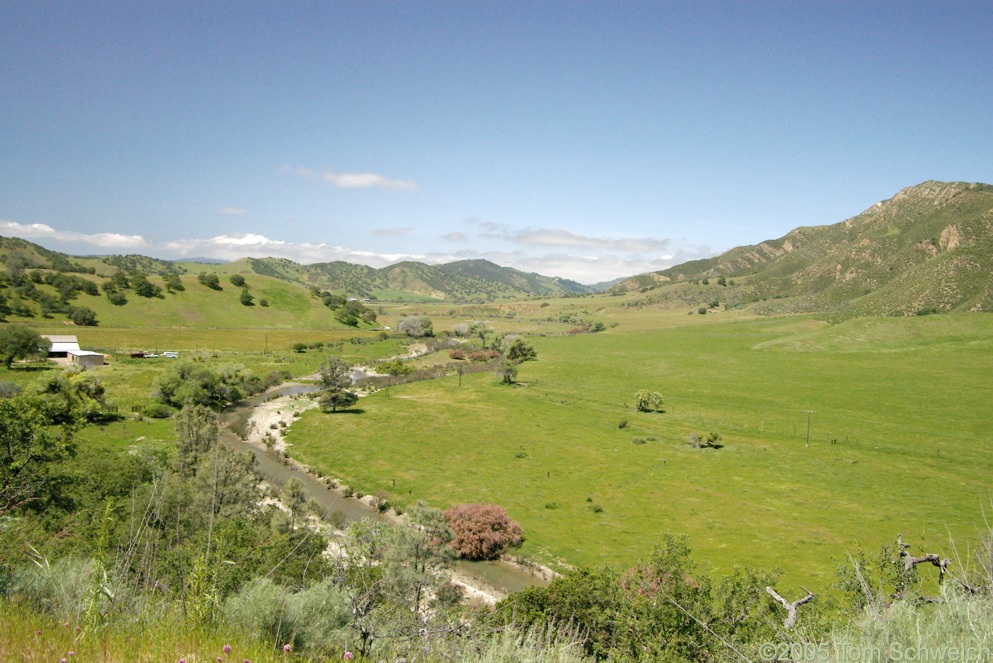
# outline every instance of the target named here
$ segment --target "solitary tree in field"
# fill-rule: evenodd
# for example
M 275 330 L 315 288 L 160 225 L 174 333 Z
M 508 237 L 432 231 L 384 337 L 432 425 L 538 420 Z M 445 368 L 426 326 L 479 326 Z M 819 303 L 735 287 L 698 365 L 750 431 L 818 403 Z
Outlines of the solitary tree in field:
M 504 361 L 499 365 L 498 372 L 502 378 L 502 382 L 505 384 L 513 384 L 517 376 L 518 372 L 517 366 L 514 362 Z
M 7 369 L 11 368 L 13 361 L 17 359 L 33 357 L 47 351 L 50 346 L 49 342 L 41 337 L 38 333 L 31 329 L 17 325 L 5 324 L 0 327 L 0 357 Z
M 318 382 L 322 391 L 319 400 L 322 407 L 326 408 L 330 407 L 334 413 L 338 408 L 352 406 L 357 400 L 357 396 L 349 389 L 352 385 L 351 374 L 351 367 L 343 360 L 334 356 L 329 356 L 320 364 Z

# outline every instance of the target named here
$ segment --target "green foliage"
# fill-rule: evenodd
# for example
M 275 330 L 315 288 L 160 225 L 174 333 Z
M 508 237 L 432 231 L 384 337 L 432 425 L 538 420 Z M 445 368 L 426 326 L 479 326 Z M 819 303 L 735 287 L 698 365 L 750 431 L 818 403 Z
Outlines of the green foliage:
M 224 605 L 224 612 L 230 622 L 246 631 L 258 634 L 276 643 L 291 643 L 293 651 L 314 652 L 329 652 L 339 648 L 349 640 L 351 620 L 345 596 L 330 578 L 295 592 L 264 577 L 249 583 L 237 594 L 229 598 Z
M 134 273 L 131 278 L 131 286 L 134 292 L 141 297 L 150 298 L 161 296 L 161 288 L 150 282 L 145 274 L 139 273 Z
M 0 516 L 28 504 L 36 509 L 57 498 L 60 487 L 60 469 L 57 463 L 72 457 L 76 451 L 74 436 L 81 422 L 81 417 L 71 396 L 64 390 L 51 390 L 37 386 L 8 398 L 0 398 Z
M 414 372 L 414 367 L 399 358 L 395 358 L 381 363 L 376 366 L 376 372 L 383 373 L 396 377 L 401 377 L 409 375 Z
M 232 274 L 229 278 L 230 283 L 235 286 L 239 288 L 245 286 L 246 282 L 244 277 L 240 274 Z
M 164 284 L 169 292 L 181 292 L 185 291 L 185 287 L 182 282 L 179 274 L 173 272 L 169 272 L 164 277 Z
M 339 357 L 328 355 L 321 363 L 318 370 L 318 383 L 321 388 L 319 400 L 323 408 L 329 408 L 335 413 L 337 409 L 349 407 L 357 402 L 358 396 L 350 390 L 352 384 L 351 375 L 351 367 Z
M 513 384 L 518 374 L 518 369 L 516 364 L 508 361 L 504 361 L 499 366 L 497 370 L 501 377 L 504 384 Z
M 47 352 L 49 345 L 48 341 L 42 338 L 37 332 L 32 329 L 18 325 L 5 324 L 0 326 L 0 358 L 8 370 L 16 359 L 30 358 L 39 356 Z
M 533 346 L 522 338 L 517 338 L 511 343 L 510 347 L 506 349 L 506 355 L 509 360 L 515 362 L 521 362 L 537 360 L 537 353 Z
M 178 451 L 177 464 L 180 476 L 191 475 L 195 474 L 203 456 L 209 452 L 217 442 L 220 434 L 220 425 L 216 414 L 208 408 L 202 405 L 194 403 L 188 403 L 176 414 L 175 421 Z
M 97 326 L 97 317 L 94 311 L 86 307 L 69 307 L 68 312 L 69 319 L 77 326 Z
M 240 386 L 241 376 L 238 371 L 224 375 L 207 365 L 202 363 L 181 361 L 176 363 L 156 380 L 157 392 L 157 399 L 164 403 L 177 407 L 183 407 L 186 403 L 214 408 L 218 408 L 229 403 L 237 402 L 245 395 Z
M 635 396 L 635 405 L 638 410 L 644 412 L 652 412 L 659 411 L 663 404 L 663 400 L 662 396 L 659 392 L 648 390 L 639 390 Z
M 197 277 L 199 282 L 200 283 L 210 289 L 219 291 L 223 289 L 220 284 L 219 276 L 215 273 L 200 272 Z
M 773 609 L 764 593 L 764 587 L 774 583 L 776 574 L 738 570 L 718 583 L 699 571 L 692 561 L 684 538 L 666 536 L 663 543 L 643 562 L 623 572 L 606 567 L 595 570 L 579 569 L 554 580 L 546 587 L 532 587 L 511 596 L 497 605 L 497 616 L 527 628 L 541 628 L 558 623 L 570 623 L 583 635 L 585 652 L 599 659 L 641 661 L 708 661 L 732 656 L 734 643 L 772 638 L 774 633 L 770 616 Z
M 251 294 L 247 288 L 242 290 L 239 299 L 240 303 L 244 306 L 254 306 L 254 298 Z

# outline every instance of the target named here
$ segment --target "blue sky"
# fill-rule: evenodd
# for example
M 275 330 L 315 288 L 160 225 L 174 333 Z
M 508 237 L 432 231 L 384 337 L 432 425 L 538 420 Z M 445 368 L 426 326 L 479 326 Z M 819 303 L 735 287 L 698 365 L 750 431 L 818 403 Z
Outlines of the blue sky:
M 380 267 L 404 259 L 435 263 L 471 258 L 590 283 L 654 270 L 782 235 L 797 226 L 836 223 L 907 187 L 929 179 L 993 182 L 993 6 L 988 2 L 556 2 L 349 2 L 8 0 L 0 5 L 0 235 L 17 236 L 73 254 L 138 253 L 166 258 L 279 256 L 305 263 L 342 260 Z

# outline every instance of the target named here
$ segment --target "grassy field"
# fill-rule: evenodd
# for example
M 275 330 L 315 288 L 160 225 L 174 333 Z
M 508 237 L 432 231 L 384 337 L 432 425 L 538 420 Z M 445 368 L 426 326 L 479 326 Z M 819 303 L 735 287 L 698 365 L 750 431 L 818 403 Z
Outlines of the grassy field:
M 870 551 L 902 534 L 916 549 L 948 549 L 948 534 L 963 542 L 974 540 L 990 501 L 989 377 L 993 364 L 993 318 L 981 314 L 857 319 L 835 326 L 811 317 L 758 318 L 741 312 L 713 311 L 707 315 L 640 305 L 634 292 L 630 296 L 540 299 L 469 306 L 417 303 L 378 304 L 380 323 L 393 327 L 403 315 L 430 315 L 439 334 L 462 322 L 485 321 L 497 332 L 529 333 L 540 359 L 521 366 L 517 385 L 505 386 L 491 373 L 393 387 L 363 399 L 354 412 L 331 415 L 309 412 L 288 432 L 293 455 L 366 493 L 382 492 L 400 506 L 422 499 L 442 508 L 458 502 L 495 502 L 507 508 L 528 533 L 523 553 L 557 565 L 627 564 L 643 557 L 665 532 L 688 534 L 696 555 L 719 573 L 740 564 L 782 567 L 789 581 L 824 590 L 835 569 L 858 544 Z M 313 372 L 327 349 L 292 352 L 294 343 L 322 343 L 353 364 L 404 354 L 403 339 L 376 340 L 379 332 L 329 324 L 313 329 L 304 315 L 299 329 L 258 325 L 253 312 L 232 308 L 223 328 L 159 324 L 135 305 L 127 324 L 90 328 L 36 327 L 42 333 L 77 334 L 83 348 L 110 352 L 110 365 L 99 370 L 111 400 L 123 412 L 152 403 L 155 379 L 173 360 L 128 358 L 128 350 L 175 350 L 218 366 L 235 364 L 260 375 L 276 369 L 298 377 Z M 170 421 L 126 421 L 84 430 L 83 443 L 110 448 L 171 439 Z M 659 390 L 665 397 L 665 413 L 640 413 L 632 406 L 638 389 Z M 721 433 L 723 449 L 693 449 L 687 442 L 691 434 Z M 568 334 L 576 319 L 605 322 L 608 331 L 597 334 Z M 0 381 L 25 382 L 46 369 L 1 371 Z M 185 293 L 204 304 L 235 293 L 197 292 L 197 283 Z
M 902 534 L 915 550 L 948 549 L 948 534 L 963 542 L 974 540 L 990 498 L 989 375 L 993 374 L 993 317 L 978 315 L 854 320 L 836 327 L 808 318 L 751 319 L 733 314 L 708 315 L 600 309 L 589 312 L 622 322 L 618 328 L 601 334 L 535 337 L 539 360 L 522 365 L 517 386 L 504 386 L 490 373 L 420 383 L 384 390 L 359 402 L 361 412 L 330 415 L 309 411 L 288 433 L 293 455 L 365 492 L 383 492 L 400 505 L 422 499 L 442 508 L 458 502 L 495 502 L 506 507 L 528 534 L 523 552 L 547 561 L 569 564 L 630 563 L 645 555 L 665 532 L 688 534 L 696 555 L 718 572 L 743 564 L 781 567 L 787 581 L 822 591 L 832 583 L 834 568 L 860 545 L 870 551 Z M 667 412 L 646 414 L 632 407 L 638 388 L 662 391 Z M 687 442 L 690 434 L 721 433 L 723 449 L 693 449 Z

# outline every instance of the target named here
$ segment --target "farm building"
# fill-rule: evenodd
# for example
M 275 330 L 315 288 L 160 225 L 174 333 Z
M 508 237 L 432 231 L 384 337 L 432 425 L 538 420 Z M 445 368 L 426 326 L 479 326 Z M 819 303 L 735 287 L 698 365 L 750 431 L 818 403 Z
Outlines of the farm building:
M 73 365 L 79 366 L 84 368 L 94 366 L 102 366 L 105 362 L 105 358 L 103 354 L 91 351 L 80 350 L 68 351 L 68 358 Z
M 49 358 L 67 358 L 70 352 L 81 352 L 77 337 L 73 335 L 41 335 L 42 338 L 50 341 L 50 347 L 48 355 Z
M 48 359 L 65 360 L 74 365 L 81 367 L 101 366 L 105 364 L 105 356 L 100 353 L 80 349 L 76 335 L 40 335 L 50 343 Z M 62 361 L 57 363 L 66 363 Z

